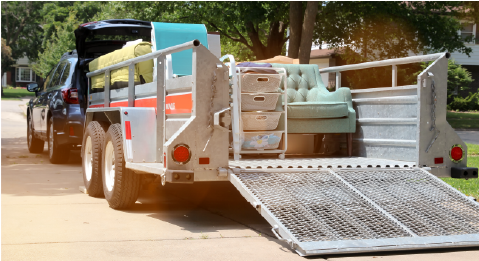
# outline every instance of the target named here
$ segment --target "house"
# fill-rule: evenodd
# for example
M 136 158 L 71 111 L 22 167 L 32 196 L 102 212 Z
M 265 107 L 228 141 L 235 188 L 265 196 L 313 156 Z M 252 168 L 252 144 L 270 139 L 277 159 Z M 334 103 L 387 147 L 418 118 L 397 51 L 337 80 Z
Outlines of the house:
M 472 41 L 465 44 L 466 46 L 471 48 L 472 52 L 469 58 L 466 54 L 455 52 L 451 52 L 451 59 L 455 60 L 457 64 L 459 64 L 470 72 L 472 77 L 474 81 L 470 85 L 468 90 L 458 93 L 465 98 L 469 92 L 479 92 L 479 24 L 475 24 L 463 20 L 461 22 L 463 26 L 461 30 L 457 32 L 465 39 L 471 36 L 475 39 Z
M 2 77 L 2 87 L 10 86 L 15 87 L 26 87 L 30 83 L 40 81 L 41 77 L 36 75 L 34 71 L 31 68 L 30 63 L 27 57 L 23 57 L 16 60 L 15 64 L 11 65 L 10 70 L 4 73 Z

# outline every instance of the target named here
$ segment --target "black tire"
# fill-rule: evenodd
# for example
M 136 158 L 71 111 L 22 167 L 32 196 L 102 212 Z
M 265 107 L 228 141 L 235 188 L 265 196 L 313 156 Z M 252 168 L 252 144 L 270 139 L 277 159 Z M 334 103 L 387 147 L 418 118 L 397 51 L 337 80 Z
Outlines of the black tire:
M 42 153 L 44 149 L 44 141 L 35 137 L 34 134 L 33 123 L 31 118 L 30 115 L 27 119 L 27 145 L 30 153 Z
M 112 124 L 105 135 L 103 150 L 102 165 L 102 175 L 104 195 L 111 208 L 119 210 L 120 209 L 126 209 L 132 206 L 136 202 L 140 190 L 141 180 L 141 176 L 129 170 L 125 166 L 125 162 L 124 158 L 122 134 L 120 124 Z
M 70 152 L 70 148 L 66 145 L 60 146 L 57 142 L 53 133 L 53 121 L 51 118 L 49 121 L 49 125 L 47 134 L 48 138 L 48 149 L 50 162 L 53 164 L 57 164 L 66 163 L 68 162 Z
M 100 123 L 96 121 L 91 121 L 85 130 L 83 137 L 82 148 L 82 161 L 83 179 L 85 187 L 89 195 L 93 197 L 104 197 L 102 175 L 102 154 L 105 132 Z M 88 142 L 88 137 L 90 139 Z

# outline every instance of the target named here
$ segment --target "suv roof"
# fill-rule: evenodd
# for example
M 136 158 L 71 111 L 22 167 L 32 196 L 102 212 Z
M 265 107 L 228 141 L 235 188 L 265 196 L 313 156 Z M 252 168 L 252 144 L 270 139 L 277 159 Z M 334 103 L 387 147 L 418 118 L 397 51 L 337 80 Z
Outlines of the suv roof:
M 78 56 L 77 52 L 76 50 L 72 50 L 72 51 L 64 53 L 61 58 L 60 60 L 66 59 L 69 58 L 77 58 Z
M 85 52 L 86 39 L 90 36 L 112 36 L 117 35 L 124 36 L 151 37 L 151 28 L 152 30 L 151 22 L 137 20 L 131 19 L 110 19 L 112 20 L 107 20 L 91 22 L 87 23 L 81 25 L 74 31 L 76 39 L 76 49 L 81 57 Z
M 89 22 L 81 25 L 78 27 L 83 27 L 88 29 L 91 30 L 95 30 L 103 28 L 118 27 L 118 26 L 125 27 L 149 26 L 151 29 L 151 22 L 132 19 L 112 19 L 108 20 L 105 20 L 101 21 Z

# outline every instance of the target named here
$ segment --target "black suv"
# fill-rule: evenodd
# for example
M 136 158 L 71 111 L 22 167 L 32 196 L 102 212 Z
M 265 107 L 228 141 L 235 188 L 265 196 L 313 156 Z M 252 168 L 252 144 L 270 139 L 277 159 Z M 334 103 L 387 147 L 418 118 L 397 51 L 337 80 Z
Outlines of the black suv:
M 88 80 L 86 76 L 88 69 L 88 63 L 99 56 L 109 53 L 121 48 L 128 41 L 140 39 L 144 41 L 151 41 L 151 23 L 130 19 L 116 19 L 89 23 L 80 25 L 75 31 L 76 43 L 76 50 L 64 54 L 57 65 L 53 68 L 43 82 L 29 84 L 27 87 L 28 91 L 35 92 L 35 97 L 29 101 L 27 113 L 27 121 L 28 127 L 27 134 L 28 148 L 31 153 L 41 153 L 44 148 L 44 141 L 48 142 L 49 155 L 51 163 L 63 163 L 68 161 L 70 149 L 80 148 L 82 143 L 85 115 L 88 104 Z

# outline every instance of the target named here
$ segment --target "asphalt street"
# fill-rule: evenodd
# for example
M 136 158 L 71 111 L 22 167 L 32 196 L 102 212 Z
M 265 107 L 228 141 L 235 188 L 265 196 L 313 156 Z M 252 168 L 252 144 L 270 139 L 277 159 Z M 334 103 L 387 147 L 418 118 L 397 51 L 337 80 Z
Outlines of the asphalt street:
M 81 165 L 81 159 L 78 152 L 73 152 L 68 164 L 54 165 L 49 163 L 46 148 L 42 154 L 30 154 L 27 149 L 26 138 L 26 120 L 21 107 L 25 101 L 1 101 L 1 132 L 1 254 L 2 260 L 275 260 L 307 260 L 291 250 L 287 244 L 275 238 L 271 232 L 271 227 L 239 193 L 230 183 L 200 183 L 192 185 L 177 185 L 167 184 L 163 187 L 144 189 L 134 207 L 127 211 L 117 211 L 109 208 L 105 198 L 92 198 L 78 190 L 83 185 Z M 445 249 L 425 251 L 413 251 L 333 256 L 321 256 L 307 259 L 354 260 L 434 260 L 478 260 L 479 248 Z
M 479 144 L 479 131 L 477 130 L 473 130 L 475 131 L 456 131 L 462 140 L 467 143 L 478 144 Z

